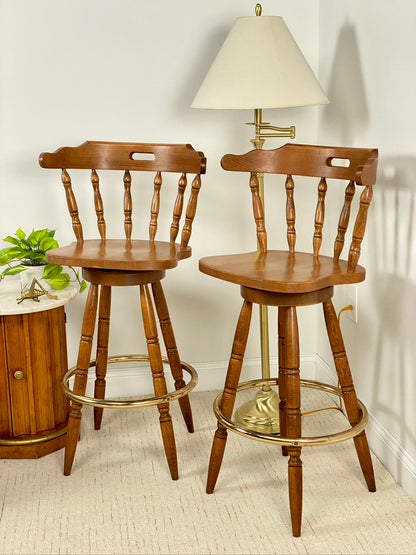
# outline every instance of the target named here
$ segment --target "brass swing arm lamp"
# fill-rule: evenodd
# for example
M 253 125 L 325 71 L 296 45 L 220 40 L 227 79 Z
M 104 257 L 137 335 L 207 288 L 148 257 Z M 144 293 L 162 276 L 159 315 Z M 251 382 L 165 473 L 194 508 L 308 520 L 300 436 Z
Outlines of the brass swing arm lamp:
M 258 3 L 255 8 L 255 16 L 238 18 L 231 29 L 195 97 L 191 105 L 195 108 L 218 109 L 254 109 L 254 122 L 247 125 L 255 125 L 255 137 L 251 141 L 256 149 L 262 149 L 266 138 L 295 138 L 295 127 L 281 128 L 262 121 L 262 109 L 284 108 L 325 104 L 329 101 L 281 16 L 262 16 L 262 7 Z M 265 386 L 254 401 L 247 403 L 238 409 L 236 416 L 241 426 L 254 430 L 275 434 L 279 433 L 278 408 L 278 396 L 270 386 Z M 270 379 L 270 367 L 268 321 L 267 306 L 260 306 L 261 355 L 262 373 L 263 379 Z M 260 195 L 264 206 L 264 176 L 259 174 Z

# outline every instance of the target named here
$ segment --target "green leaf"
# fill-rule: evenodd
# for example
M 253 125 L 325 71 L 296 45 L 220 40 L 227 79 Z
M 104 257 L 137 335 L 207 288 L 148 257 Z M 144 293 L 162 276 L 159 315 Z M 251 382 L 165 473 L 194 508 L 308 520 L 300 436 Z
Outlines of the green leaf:
M 27 241 L 29 245 L 35 248 L 36 248 L 40 245 L 41 240 L 49 236 L 49 233 L 47 229 L 44 229 L 40 230 L 35 230 L 27 237 Z
M 9 275 L 16 275 L 24 271 L 26 271 L 26 268 L 23 266 L 13 266 L 15 267 L 7 268 L 3 273 L 4 276 Z
M 31 251 L 33 252 L 27 252 L 23 254 L 24 255 L 19 257 L 19 258 L 23 258 L 29 262 L 29 265 L 35 265 L 33 266 L 47 264 L 46 258 L 44 253 L 36 251 Z
M 28 240 L 23 239 L 21 242 L 23 244 L 21 245 L 23 249 L 28 250 L 32 250 L 32 247 L 30 245 L 27 241 Z
M 21 255 L 23 255 L 24 256 L 26 251 L 25 251 L 18 247 L 8 247 L 0 251 L 0 255 L 7 257 L 11 258 L 12 259 Z
M 46 252 L 49 250 L 58 248 L 59 246 L 57 241 L 51 237 L 47 236 L 40 241 L 39 248 L 41 251 Z
M 3 265 L 9 264 L 10 261 L 13 260 L 13 255 L 8 252 L 9 250 L 9 248 L 1 250 L 0 253 L 0 266 L 5 266 Z
M 8 236 L 2 240 L 4 241 L 20 247 L 22 246 L 20 240 L 16 238 L 11 236 Z
M 35 235 L 35 231 L 33 230 L 27 237 L 26 241 L 30 247 L 30 248 L 34 248 L 37 244 L 36 236 Z
M 56 290 L 62 290 L 66 288 L 69 284 L 70 282 L 70 278 L 69 274 L 65 273 L 61 273 L 55 278 L 46 280 L 51 287 Z
M 16 237 L 20 240 L 22 240 L 26 238 L 26 234 L 20 227 L 16 232 Z
M 45 268 L 43 275 L 43 279 L 52 279 L 56 277 L 60 274 L 61 274 L 63 270 L 62 266 L 52 264 L 48 264 Z
M 82 280 L 80 288 L 79 293 L 81 293 L 87 288 L 87 284 L 85 280 Z

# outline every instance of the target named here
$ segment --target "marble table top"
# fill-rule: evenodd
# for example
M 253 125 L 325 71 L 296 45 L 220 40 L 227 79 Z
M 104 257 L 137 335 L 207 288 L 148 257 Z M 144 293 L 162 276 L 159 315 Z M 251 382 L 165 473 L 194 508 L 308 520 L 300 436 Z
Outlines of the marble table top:
M 72 285 L 61 291 L 51 290 L 47 290 L 50 294 L 59 298 L 56 300 L 43 295 L 39 297 L 39 303 L 31 299 L 26 299 L 18 305 L 17 301 L 21 296 L 21 285 L 19 279 L 9 279 L 5 278 L 0 283 L 0 315 L 11 315 L 24 314 L 43 311 L 53 309 L 66 304 L 78 293 L 78 287 Z

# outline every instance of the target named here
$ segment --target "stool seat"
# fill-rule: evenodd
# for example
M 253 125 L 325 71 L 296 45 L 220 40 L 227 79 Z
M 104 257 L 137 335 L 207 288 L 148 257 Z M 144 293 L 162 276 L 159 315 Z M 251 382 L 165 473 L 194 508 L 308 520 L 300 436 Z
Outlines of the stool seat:
M 165 270 L 177 267 L 178 261 L 191 257 L 192 251 L 190 247 L 183 248 L 178 244 L 172 244 L 168 242 L 156 241 L 152 242 L 144 240 L 133 240 L 128 243 L 124 240 L 108 239 L 104 241 L 98 240 L 87 240 L 80 243 L 75 242 L 67 246 L 56 249 L 47 253 L 47 259 L 49 263 L 60 265 L 67 265 L 100 269 L 106 269 L 134 271 L 142 271 Z
M 348 261 L 340 260 L 335 260 L 331 257 L 321 255 L 317 257 L 309 253 L 300 252 L 290 253 L 286 251 L 270 250 L 266 252 L 251 252 L 239 254 L 205 257 L 199 260 L 199 268 L 203 273 L 219 279 L 244 286 L 271 292 L 286 293 L 301 293 L 310 292 L 336 285 L 357 283 L 365 280 L 365 268 L 358 265 L 353 272 L 348 270 Z

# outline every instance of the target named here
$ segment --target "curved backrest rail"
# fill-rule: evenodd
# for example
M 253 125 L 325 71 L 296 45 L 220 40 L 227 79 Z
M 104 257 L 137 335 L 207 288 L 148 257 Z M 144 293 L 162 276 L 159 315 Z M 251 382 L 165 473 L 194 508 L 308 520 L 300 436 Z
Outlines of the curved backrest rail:
M 242 155 L 226 154 L 221 161 L 221 166 L 228 171 L 250 172 L 280 174 L 348 180 L 353 180 L 360 185 L 374 185 L 376 179 L 378 154 L 377 149 L 371 149 L 332 147 L 309 145 L 288 144 L 273 150 L 254 150 Z M 338 165 L 344 161 L 346 165 Z
M 343 250 L 346 234 L 351 216 L 353 198 L 355 194 L 356 184 L 363 187 L 353 230 L 348 256 L 348 271 L 355 271 L 359 259 L 366 226 L 368 209 L 372 199 L 372 187 L 376 181 L 378 157 L 378 149 L 368 149 L 288 144 L 273 150 L 253 150 L 242 155 L 226 154 L 220 162 L 225 171 L 249 172 L 253 204 L 253 210 L 260 250 L 267 250 L 267 235 L 262 204 L 258 194 L 258 183 L 256 174 L 276 174 L 285 175 L 287 240 L 289 252 L 294 254 L 296 241 L 296 212 L 294 196 L 295 185 L 293 176 L 314 177 L 318 179 L 317 198 L 314 217 L 313 254 L 318 258 L 322 246 L 328 186 L 328 180 L 347 181 L 343 205 L 338 221 L 337 235 L 334 244 L 334 260 L 338 261 Z
M 186 173 L 206 174 L 206 160 L 202 152 L 195 151 L 190 144 L 171 144 L 123 143 L 88 141 L 77 147 L 63 147 L 52 153 L 42 153 L 39 158 L 39 163 L 42 168 L 69 169 L 124 170 L 182 173 L 186 167 Z M 140 159 L 140 154 L 147 158 Z

